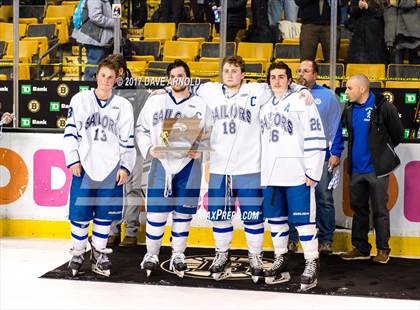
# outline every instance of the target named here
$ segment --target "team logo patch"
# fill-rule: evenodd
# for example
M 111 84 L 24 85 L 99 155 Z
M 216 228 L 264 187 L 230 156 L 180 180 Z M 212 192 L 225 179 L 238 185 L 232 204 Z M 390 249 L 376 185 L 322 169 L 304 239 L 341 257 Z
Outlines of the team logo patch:
M 192 256 L 188 256 L 184 259 L 188 267 L 184 273 L 184 277 L 197 278 L 209 279 L 213 279 L 209 271 L 208 270 L 212 263 L 214 258 L 213 256 L 199 255 Z M 232 275 L 227 279 L 232 280 L 250 280 L 251 276 L 249 264 L 249 260 L 247 256 L 237 255 L 231 255 L 231 263 Z M 162 262 L 160 266 L 165 272 L 174 273 L 169 270 L 170 259 Z M 264 268 L 268 268 L 274 260 L 263 258 Z
M 34 99 L 28 102 L 28 110 L 33 113 L 37 113 L 40 109 L 40 102 Z
M 386 98 L 389 103 L 394 103 L 394 96 L 392 92 L 386 91 L 384 92 L 383 93 L 383 94 Z
M 62 97 L 66 97 L 69 93 L 69 89 L 68 85 L 63 83 L 64 84 L 59 84 L 57 88 L 57 94 Z
M 57 119 L 56 124 L 57 128 L 64 128 L 66 123 L 66 119 L 65 117 L 61 117 Z

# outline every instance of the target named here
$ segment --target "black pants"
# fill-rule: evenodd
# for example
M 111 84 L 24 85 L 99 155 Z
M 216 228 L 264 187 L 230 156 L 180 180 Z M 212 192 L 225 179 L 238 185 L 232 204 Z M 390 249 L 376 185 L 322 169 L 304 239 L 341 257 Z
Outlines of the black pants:
M 138 28 L 142 28 L 147 21 L 147 1 L 145 0 L 133 0 L 132 3 L 132 23 L 134 27 Z
M 161 13 L 161 17 L 160 22 L 176 22 L 174 23 L 184 22 L 186 19 L 184 5 L 184 0 L 161 0 L 160 5 Z
M 368 241 L 370 207 L 369 206 L 369 198 L 373 216 L 373 221 L 376 238 L 376 247 L 381 250 L 390 251 L 388 242 L 390 237 L 390 227 L 389 210 L 387 209 L 389 176 L 377 178 L 374 173 L 362 174 L 353 173 L 350 178 L 350 206 L 353 211 L 352 234 L 352 242 L 353 246 L 363 253 L 368 254 L 371 250 L 371 246 Z
M 300 54 L 301 60 L 315 60 L 317 49 L 318 43 L 321 43 L 322 50 L 323 54 L 324 62 L 329 63 L 330 51 L 330 25 L 302 24 L 301 28 L 300 39 Z M 337 32 L 337 40 L 336 44 L 337 48 L 337 60 L 338 58 L 339 47 L 340 41 L 340 30 L 338 27 Z

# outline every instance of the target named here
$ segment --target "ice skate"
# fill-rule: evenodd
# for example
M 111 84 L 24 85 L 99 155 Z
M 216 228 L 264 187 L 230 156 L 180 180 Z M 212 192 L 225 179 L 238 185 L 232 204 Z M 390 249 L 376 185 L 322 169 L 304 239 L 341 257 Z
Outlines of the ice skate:
M 72 248 L 71 250 L 70 248 L 70 255 L 72 255 L 72 257 L 69 262 L 68 267 L 70 273 L 73 277 L 80 273 L 81 266 L 83 265 L 84 259 L 85 250 L 77 250 Z
M 146 272 L 147 277 L 149 277 L 153 271 L 154 271 L 158 270 L 159 266 L 159 260 L 157 255 L 146 253 L 140 266 L 141 266 L 141 269 L 146 271 Z
M 301 286 L 299 290 L 303 292 L 311 289 L 317 286 L 317 279 L 319 271 L 319 260 L 317 259 L 313 259 L 311 260 L 306 260 L 305 264 L 305 268 L 300 278 Z
M 210 266 L 209 270 L 214 280 L 219 281 L 228 278 L 231 274 L 231 267 L 230 256 L 228 252 L 229 251 L 224 252 L 216 251 L 216 255 L 211 266 Z
M 185 255 L 182 253 L 172 253 L 171 259 L 170 262 L 170 270 L 172 271 L 178 276 L 182 278 L 184 277 L 184 271 L 187 270 L 187 266 L 185 262 Z
M 284 255 L 276 255 L 273 263 L 269 269 L 265 271 L 265 283 L 271 285 L 282 283 L 290 281 L 291 278 L 289 272 L 285 271 L 287 267 L 288 263 L 288 258 Z
M 108 257 L 108 255 L 112 253 L 112 249 L 106 248 L 101 249 L 97 249 L 93 246 L 92 245 L 91 252 L 91 267 L 92 271 L 96 273 L 104 276 L 109 277 L 111 273 L 111 269 L 112 265 Z
M 248 254 L 249 260 L 250 269 L 251 277 L 253 282 L 256 283 L 258 282 L 260 278 L 264 277 L 264 268 L 261 254 L 256 254 L 250 253 Z

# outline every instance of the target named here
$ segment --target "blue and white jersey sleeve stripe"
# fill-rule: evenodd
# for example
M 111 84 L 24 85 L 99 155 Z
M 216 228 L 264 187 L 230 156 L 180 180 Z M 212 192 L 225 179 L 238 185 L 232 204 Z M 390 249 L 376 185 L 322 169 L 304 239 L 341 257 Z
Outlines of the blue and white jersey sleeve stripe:
M 134 144 L 134 120 L 133 115 L 132 106 L 127 100 L 121 106 L 121 111 L 119 123 L 119 138 L 120 160 L 120 166 L 126 168 L 130 174 L 135 164 L 136 156 L 136 152 Z
M 304 143 L 304 157 L 305 175 L 312 180 L 318 182 L 321 178 L 323 168 L 323 164 L 325 157 L 325 153 L 327 146 L 327 144 L 321 119 L 316 107 L 313 103 L 312 105 L 305 105 L 305 118 Z
M 78 131 L 77 125 L 75 121 L 75 117 L 74 116 L 77 111 L 77 100 L 72 99 L 70 105 L 66 122 L 64 133 L 64 151 L 67 168 L 74 164 L 80 161 L 78 150 L 79 143 L 81 136 Z

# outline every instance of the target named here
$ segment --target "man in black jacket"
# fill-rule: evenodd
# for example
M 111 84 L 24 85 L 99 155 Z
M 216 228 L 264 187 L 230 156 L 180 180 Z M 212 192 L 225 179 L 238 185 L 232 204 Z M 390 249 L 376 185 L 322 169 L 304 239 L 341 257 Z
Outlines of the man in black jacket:
M 377 263 L 387 263 L 389 259 L 390 248 L 388 243 L 390 236 L 389 210 L 387 209 L 388 195 L 388 186 L 389 174 L 399 166 L 400 160 L 393 149 L 403 140 L 403 126 L 399 117 L 396 107 L 387 101 L 383 95 L 375 94 L 369 91 L 369 81 L 365 75 L 353 75 L 346 84 L 346 93 L 350 102 L 343 111 L 342 120 L 343 125 L 348 131 L 348 157 L 350 181 L 350 204 L 353 212 L 352 237 L 353 250 L 341 255 L 344 260 L 355 260 L 370 259 L 371 246 L 368 241 L 369 223 L 369 198 L 371 202 L 376 239 L 377 255 L 372 260 Z
M 300 36 L 300 54 L 301 60 L 315 60 L 318 43 L 321 43 L 324 60 L 328 64 L 330 55 L 330 27 L 331 13 L 330 0 L 295 0 L 295 2 L 299 8 L 298 12 L 298 16 L 301 20 L 302 23 Z M 337 56 L 338 52 L 340 39 L 340 29 L 338 26 L 337 31 Z M 337 20 L 340 21 L 340 10 L 338 7 L 337 14 Z

